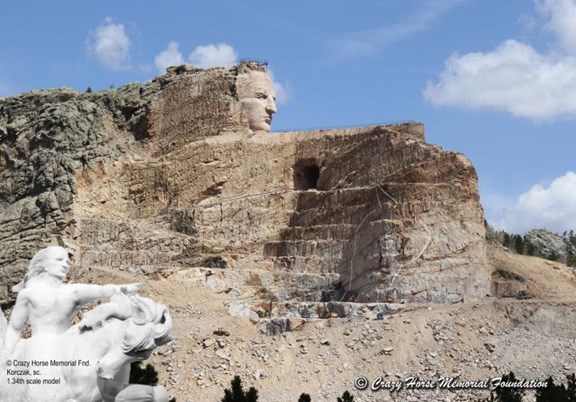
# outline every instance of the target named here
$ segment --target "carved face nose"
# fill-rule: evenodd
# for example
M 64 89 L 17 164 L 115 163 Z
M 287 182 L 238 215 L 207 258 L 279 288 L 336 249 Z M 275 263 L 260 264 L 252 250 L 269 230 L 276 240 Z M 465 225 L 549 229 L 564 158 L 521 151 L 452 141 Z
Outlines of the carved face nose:
M 274 99 L 270 98 L 266 106 L 266 111 L 271 115 L 277 112 L 276 104 Z

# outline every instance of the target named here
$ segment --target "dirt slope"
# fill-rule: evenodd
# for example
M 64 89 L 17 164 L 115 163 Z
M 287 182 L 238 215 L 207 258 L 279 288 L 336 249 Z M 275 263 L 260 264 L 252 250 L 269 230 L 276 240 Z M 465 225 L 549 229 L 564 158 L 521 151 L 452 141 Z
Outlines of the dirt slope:
M 460 380 L 474 381 L 501 376 L 512 370 L 519 378 L 543 380 L 551 374 L 560 381 L 565 380 L 564 375 L 576 370 L 576 311 L 576 277 L 570 268 L 538 258 L 518 256 L 495 246 L 488 247 L 491 264 L 501 272 L 494 278 L 501 283 L 514 283 L 509 289 L 522 290 L 521 296 L 530 299 L 492 298 L 449 305 L 405 305 L 403 311 L 385 316 L 385 320 L 375 320 L 375 315 L 366 307 L 364 316 L 310 320 L 295 331 L 272 337 L 263 335 L 247 318 L 232 317 L 228 312 L 228 306 L 239 301 L 255 303 L 254 294 L 233 289 L 226 292 L 214 293 L 193 282 L 149 279 L 143 276 L 137 279 L 144 283 L 142 293 L 169 305 L 174 319 L 174 343 L 156 352 L 152 362 L 161 374 L 161 381 L 179 401 L 219 401 L 234 375 L 240 375 L 246 386 L 254 386 L 260 391 L 260 401 L 296 402 L 302 392 L 310 393 L 313 401 L 333 401 L 346 390 L 351 391 L 357 401 L 474 401 L 488 395 L 486 391 L 462 390 L 406 390 L 406 378 L 413 377 L 436 382 L 439 377 L 458 376 Z M 361 375 L 372 381 L 378 377 L 392 381 L 404 380 L 404 388 L 395 394 L 383 389 L 377 392 L 355 390 L 354 381 Z M 133 274 L 93 270 L 76 279 L 86 281 L 134 281 Z M 501 279 L 502 275 L 516 279 Z

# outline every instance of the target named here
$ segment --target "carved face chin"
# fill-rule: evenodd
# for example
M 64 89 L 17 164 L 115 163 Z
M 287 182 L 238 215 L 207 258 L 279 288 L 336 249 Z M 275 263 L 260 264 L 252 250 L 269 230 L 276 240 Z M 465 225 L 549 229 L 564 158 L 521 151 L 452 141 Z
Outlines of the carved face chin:
M 250 129 L 256 131 L 264 131 L 269 132 L 271 127 L 272 115 L 277 112 L 275 101 L 275 95 L 272 83 L 269 77 L 265 72 L 257 71 L 251 71 L 237 75 L 237 88 L 242 110 L 247 118 Z

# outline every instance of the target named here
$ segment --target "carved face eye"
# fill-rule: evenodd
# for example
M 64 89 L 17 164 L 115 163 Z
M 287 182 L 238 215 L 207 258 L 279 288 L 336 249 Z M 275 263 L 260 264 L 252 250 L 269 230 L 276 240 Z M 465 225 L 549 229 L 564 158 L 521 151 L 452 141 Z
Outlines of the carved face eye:
M 255 97 L 258 99 L 266 100 L 268 97 L 268 95 L 264 93 L 257 93 Z

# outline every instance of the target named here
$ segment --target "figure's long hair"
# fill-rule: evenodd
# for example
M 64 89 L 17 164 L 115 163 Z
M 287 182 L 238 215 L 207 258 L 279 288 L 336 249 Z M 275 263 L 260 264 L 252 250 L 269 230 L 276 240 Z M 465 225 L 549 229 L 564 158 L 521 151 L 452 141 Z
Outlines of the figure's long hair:
M 56 246 L 50 246 L 41 250 L 35 254 L 31 261 L 29 266 L 28 271 L 21 282 L 11 288 L 13 292 L 19 292 L 24 289 L 30 280 L 34 277 L 39 275 L 45 271 L 47 266 L 47 262 L 50 255 L 58 252 L 62 252 L 67 253 L 66 249 L 62 247 Z

